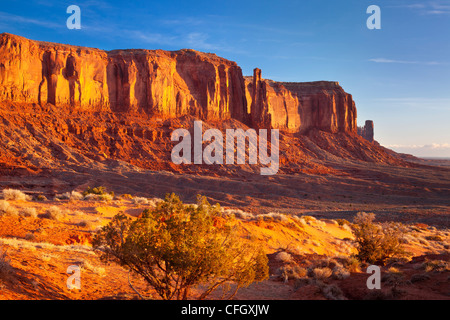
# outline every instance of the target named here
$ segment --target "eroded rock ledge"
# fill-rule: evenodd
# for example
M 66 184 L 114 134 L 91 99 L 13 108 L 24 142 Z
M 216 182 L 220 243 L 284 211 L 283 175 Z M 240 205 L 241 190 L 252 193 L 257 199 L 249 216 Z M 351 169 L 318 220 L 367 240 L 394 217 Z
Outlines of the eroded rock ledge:
M 345 92 L 337 82 L 324 81 L 300 83 L 277 82 L 261 78 L 261 70 L 255 68 L 253 77 L 243 77 L 241 68 L 235 63 L 210 53 L 204 53 L 187 49 L 176 51 L 150 50 L 120 50 L 106 51 L 90 48 L 30 40 L 3 32 L 0 36 L 0 100 L 44 105 L 48 103 L 72 110 L 144 113 L 166 117 L 177 117 L 183 115 L 192 115 L 204 120 L 236 119 L 254 127 L 276 128 L 292 132 L 303 132 L 313 128 L 331 132 L 356 132 L 356 107 L 351 95 Z

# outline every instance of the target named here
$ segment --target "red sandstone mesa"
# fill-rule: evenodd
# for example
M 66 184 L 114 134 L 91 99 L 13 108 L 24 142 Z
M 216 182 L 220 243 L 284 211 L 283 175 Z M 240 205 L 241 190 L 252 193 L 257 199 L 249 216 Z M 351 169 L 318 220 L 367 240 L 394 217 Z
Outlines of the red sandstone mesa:
M 233 118 L 257 128 L 277 128 L 292 132 L 304 132 L 312 128 L 330 132 L 356 132 L 356 109 L 352 96 L 344 91 L 337 82 L 282 83 L 261 78 L 261 70 L 255 68 L 253 77 L 243 77 L 241 68 L 235 63 L 210 53 L 203 53 L 193 50 L 168 51 L 156 50 L 121 50 L 105 51 L 97 49 L 30 40 L 3 32 L 0 36 L 0 100 L 24 103 L 51 104 L 71 110 L 124 112 L 132 113 L 141 112 L 169 117 L 193 115 L 203 120 L 220 120 Z

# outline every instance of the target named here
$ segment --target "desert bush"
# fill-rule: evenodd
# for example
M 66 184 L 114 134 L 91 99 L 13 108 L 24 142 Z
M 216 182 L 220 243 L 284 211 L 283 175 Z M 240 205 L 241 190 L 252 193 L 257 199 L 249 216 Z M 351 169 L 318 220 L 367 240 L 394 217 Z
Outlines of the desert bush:
M 47 197 L 44 196 L 44 195 L 38 194 L 40 195 L 35 196 L 34 200 L 37 201 L 47 201 Z
M 307 269 L 296 265 L 288 264 L 290 265 L 285 265 L 281 267 L 277 270 L 277 274 L 286 282 L 291 279 L 297 280 L 302 279 L 306 279 L 307 277 Z
M 92 229 L 94 225 L 93 222 L 86 220 L 82 220 L 77 223 L 77 226 L 84 227 L 89 228 L 87 229 Z
M 211 206 L 204 197 L 198 197 L 197 206 L 183 204 L 175 194 L 166 195 L 165 201 L 159 203 L 155 209 L 146 209 L 137 219 L 132 219 L 121 213 L 115 216 L 112 221 L 94 236 L 93 246 L 100 254 L 101 259 L 105 261 L 114 261 L 143 277 L 162 299 L 184 299 L 191 298 L 191 288 L 198 288 L 196 298 L 204 299 L 217 288 L 222 287 L 223 297 L 232 298 L 238 289 L 254 282 L 268 278 L 268 259 L 260 246 L 251 241 L 246 241 L 239 235 L 236 222 L 233 218 L 223 218 L 219 205 Z M 199 284 L 203 285 L 200 289 Z
M 382 282 L 389 285 L 396 286 L 404 282 L 405 277 L 404 276 L 401 272 L 389 272 L 388 270 L 388 272 L 384 274 L 381 278 L 381 282 Z
M 130 194 L 123 194 L 119 196 L 121 197 L 119 198 L 126 199 L 132 200 L 133 198 L 134 197 Z
M 149 204 L 149 200 L 147 198 L 143 197 L 134 197 L 132 200 L 134 204 L 143 205 L 147 205 Z
M 27 195 L 21 191 L 20 190 L 12 189 L 4 189 L 3 192 L 3 197 L 5 200 L 9 200 L 28 201 L 32 199 L 32 197 L 28 195 Z
M 266 214 L 260 214 L 255 217 L 258 219 L 260 219 L 264 221 L 268 221 L 285 222 L 289 221 L 288 217 L 286 215 L 276 212 L 270 212 Z
M 148 199 L 150 198 L 140 197 L 135 197 L 131 199 L 133 203 L 139 205 L 146 205 L 154 207 L 156 207 L 157 203 L 163 200 L 156 198 Z
M 276 260 L 284 262 L 290 262 L 292 261 L 292 257 L 289 253 L 282 251 L 275 256 L 275 258 Z
M 374 290 L 370 290 L 370 292 L 366 294 L 363 298 L 363 300 L 391 300 L 394 298 L 392 292 L 390 291 Z
M 347 270 L 342 266 L 336 265 L 332 270 L 332 278 L 338 280 L 342 280 L 347 278 L 350 276 L 350 272 Z
M 337 222 L 339 226 L 349 225 L 350 227 L 351 223 L 348 220 L 344 219 L 336 219 L 336 223 Z
M 44 218 L 52 220 L 60 220 L 63 214 L 61 210 L 58 206 L 51 206 L 51 207 L 47 209 L 45 213 L 40 216 L 43 218 Z
M 430 261 L 425 261 L 422 265 L 421 267 L 427 272 L 437 271 L 438 272 L 450 271 L 450 263 L 444 260 L 434 260 Z
M 427 274 L 415 274 L 413 276 L 412 274 L 410 281 L 412 282 L 410 283 L 422 282 L 431 279 L 431 277 Z
M 103 267 L 99 267 L 94 265 L 88 260 L 84 260 L 77 264 L 83 269 L 88 270 L 95 274 L 102 276 L 104 276 L 106 275 L 106 271 Z
M 316 268 L 312 269 L 312 277 L 317 280 L 324 280 L 330 277 L 332 274 L 333 273 L 331 269 L 327 267 L 323 268 Z
M 25 236 L 25 240 L 32 241 L 36 239 L 36 236 L 32 233 L 27 233 Z
M 31 217 L 36 218 L 37 216 L 37 212 L 36 208 L 32 207 L 23 207 L 25 208 L 21 208 L 19 212 L 19 215 L 23 217 Z
M 390 223 L 388 224 L 380 225 L 373 222 L 375 217 L 373 213 L 369 213 L 359 212 L 355 218 L 352 226 L 352 230 L 355 237 L 358 252 L 356 256 L 361 261 L 373 264 L 378 263 L 384 264 L 387 259 L 398 256 L 404 255 L 404 251 L 402 246 L 401 239 L 403 235 L 403 231 L 399 224 Z
M 319 289 L 320 288 L 322 293 L 327 299 L 332 300 L 346 300 L 344 293 L 342 291 L 337 285 L 333 284 L 323 284 L 319 285 Z
M 106 192 L 106 188 L 102 186 L 97 187 L 91 188 L 89 187 L 81 194 L 85 197 L 90 194 L 99 195 L 97 196 L 107 195 L 107 194 L 111 196 L 111 200 L 114 196 L 114 192 Z
M 302 216 L 301 218 L 308 224 L 310 224 L 315 222 L 318 220 L 315 217 L 311 216 Z
M 244 211 L 240 209 L 224 209 L 223 212 L 224 215 L 234 217 L 241 220 L 250 220 L 254 218 L 254 216 L 250 213 Z
M 84 197 L 82 193 L 76 191 L 72 191 L 70 194 L 70 199 L 73 200 L 83 200 L 83 196 Z
M 106 202 L 113 200 L 113 195 L 107 193 L 103 194 L 99 194 L 89 193 L 84 196 L 84 200 L 91 201 L 108 201 Z
M 0 246 L 0 276 L 2 277 L 6 276 L 11 273 L 12 269 L 12 267 L 10 263 L 10 259 L 7 255 L 7 251 L 5 250 L 4 250 L 3 246 Z
M 75 191 L 71 191 L 73 192 L 66 192 L 62 194 L 57 194 L 54 199 L 57 200 L 82 200 L 84 196 L 79 192 Z
M 327 267 L 331 269 L 332 269 L 337 266 L 341 267 L 343 266 L 336 258 L 326 257 L 315 262 L 314 265 L 316 267 L 322 268 Z
M 6 200 L 0 200 L 0 216 L 16 216 L 18 215 L 18 211 L 15 207 L 10 205 Z
M 394 267 L 390 267 L 388 270 L 389 273 L 396 273 L 400 274 L 402 273 L 398 268 Z

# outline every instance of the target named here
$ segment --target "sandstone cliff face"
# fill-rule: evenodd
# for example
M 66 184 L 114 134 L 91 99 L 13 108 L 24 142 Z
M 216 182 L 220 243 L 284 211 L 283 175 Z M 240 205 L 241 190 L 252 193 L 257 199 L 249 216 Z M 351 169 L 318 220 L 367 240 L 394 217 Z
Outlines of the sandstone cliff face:
M 241 69 L 233 62 L 220 58 L 213 54 L 207 54 L 189 50 L 170 52 L 159 50 L 116 50 L 107 52 L 102 50 L 34 41 L 8 34 L 0 34 L 0 100 L 43 104 L 48 103 L 91 111 L 142 112 L 172 116 L 190 114 L 205 119 L 226 119 L 232 117 L 242 121 L 246 113 L 246 105 L 244 83 Z
M 182 115 L 192 115 L 203 120 L 222 120 L 234 118 L 255 128 L 276 128 L 292 132 L 305 132 L 313 128 L 334 133 L 339 132 L 356 132 L 356 109 L 351 95 L 346 93 L 337 82 L 285 83 L 262 79 L 260 70 L 255 68 L 253 77 L 243 77 L 241 69 L 236 63 L 217 56 L 192 50 L 169 51 L 155 50 L 123 50 L 105 51 L 89 48 L 35 41 L 8 34 L 0 34 L 0 101 L 43 104 L 49 103 L 69 110 L 121 112 L 178 117 Z
M 263 119 L 260 125 L 283 129 L 292 132 L 304 132 L 310 129 L 315 128 L 332 133 L 341 132 L 356 132 L 356 122 L 357 112 L 352 96 L 344 91 L 337 82 L 320 81 L 299 83 L 277 82 L 261 78 L 261 73 L 260 69 L 255 69 L 253 77 L 246 77 L 247 100 L 251 107 L 249 111 L 253 122 Z

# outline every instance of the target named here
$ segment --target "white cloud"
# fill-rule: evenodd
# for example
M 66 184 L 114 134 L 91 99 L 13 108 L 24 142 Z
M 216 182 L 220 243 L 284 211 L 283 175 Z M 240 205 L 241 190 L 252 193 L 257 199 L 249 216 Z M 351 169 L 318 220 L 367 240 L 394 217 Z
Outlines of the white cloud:
M 208 35 L 204 33 L 200 32 L 191 32 L 186 35 L 186 41 L 188 45 L 195 49 L 208 50 L 219 50 L 222 49 L 218 46 L 208 42 L 207 39 L 208 39 Z
M 445 64 L 447 63 L 443 63 L 434 61 L 412 61 L 400 60 L 381 58 L 373 58 L 368 60 L 369 61 L 377 63 L 387 63 L 406 64 L 413 64 L 432 65 L 440 65 Z
M 47 21 L 48 20 L 43 19 L 43 20 L 27 18 L 3 12 L 0 12 L 0 21 L 5 22 L 13 23 L 28 24 L 35 25 L 48 28 L 55 29 L 62 28 L 66 28 L 66 24 L 59 24 Z
M 448 2 L 438 1 L 429 1 L 425 3 L 419 3 L 400 5 L 387 6 L 387 7 L 394 8 L 404 8 L 418 11 L 420 14 L 439 15 L 445 15 L 450 14 L 450 6 Z
M 430 143 L 432 144 L 418 145 L 414 144 L 410 145 L 405 145 L 397 144 L 387 145 L 386 147 L 391 149 L 397 152 L 402 153 L 410 154 L 421 157 L 450 157 L 450 143 Z
M 450 149 L 450 143 L 431 143 L 433 144 L 419 145 L 402 145 L 396 144 L 386 146 L 389 148 L 398 148 L 417 149 Z

